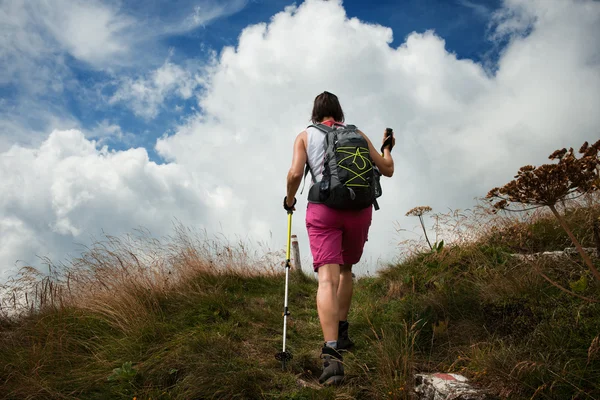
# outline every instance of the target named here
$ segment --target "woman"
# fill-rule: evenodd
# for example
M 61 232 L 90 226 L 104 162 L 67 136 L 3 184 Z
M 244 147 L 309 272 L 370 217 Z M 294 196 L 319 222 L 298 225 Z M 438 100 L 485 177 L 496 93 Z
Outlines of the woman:
M 309 202 L 307 208 L 306 223 L 313 260 L 313 268 L 318 274 L 317 308 L 325 342 L 321 354 L 323 361 L 323 373 L 320 378 L 320 383 L 327 385 L 340 383 L 344 376 L 342 357 L 338 350 L 346 350 L 354 345 L 348 336 L 348 324 L 347 319 L 353 291 L 352 266 L 360 261 L 367 238 L 372 216 L 372 207 L 356 210 L 338 210 L 319 203 Z M 313 126 L 297 135 L 294 145 L 292 164 L 287 177 L 287 195 L 284 200 L 284 209 L 293 211 L 296 202 L 295 195 L 302 180 L 304 167 L 308 163 L 314 183 L 320 181 L 322 176 L 324 153 L 323 143 L 325 134 Z M 314 125 L 319 123 L 331 126 L 344 124 L 344 113 L 336 95 L 324 91 L 315 98 L 311 119 Z M 383 175 L 391 177 L 395 171 L 391 151 L 395 143 L 395 137 L 387 138 L 384 133 L 383 156 L 378 152 L 365 134 L 358 131 L 368 142 L 370 157 Z

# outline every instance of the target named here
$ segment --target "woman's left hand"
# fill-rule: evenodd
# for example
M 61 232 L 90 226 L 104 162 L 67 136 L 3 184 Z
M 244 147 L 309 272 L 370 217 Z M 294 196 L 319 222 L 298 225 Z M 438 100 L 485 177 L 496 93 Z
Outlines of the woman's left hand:
M 293 201 L 290 205 L 290 201 L 287 198 L 287 196 L 285 196 L 283 205 L 285 210 L 289 212 L 291 212 L 295 211 L 295 207 L 294 207 L 297 201 L 297 200 L 294 196 Z

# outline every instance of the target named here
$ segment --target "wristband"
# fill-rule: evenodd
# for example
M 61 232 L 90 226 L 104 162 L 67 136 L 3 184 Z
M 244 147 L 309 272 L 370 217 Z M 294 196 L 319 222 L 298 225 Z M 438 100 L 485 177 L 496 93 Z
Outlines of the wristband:
M 285 196 L 283 202 L 283 206 L 285 210 L 289 212 L 293 211 L 293 209 L 296 204 L 297 200 L 298 199 L 294 198 L 294 202 L 292 206 L 288 208 L 287 203 L 287 196 Z

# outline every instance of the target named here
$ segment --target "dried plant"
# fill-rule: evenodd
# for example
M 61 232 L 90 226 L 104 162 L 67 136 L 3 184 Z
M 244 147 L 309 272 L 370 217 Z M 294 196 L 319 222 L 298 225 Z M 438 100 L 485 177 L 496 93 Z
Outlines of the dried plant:
M 97 240 L 79 256 L 57 265 L 47 258 L 43 259 L 49 270 L 47 275 L 32 267 L 22 267 L 17 274 L 0 285 L 0 318 L 13 319 L 47 310 L 59 310 L 76 305 L 81 309 L 92 310 L 108 317 L 122 330 L 135 325 L 135 320 L 144 316 L 142 310 L 147 309 L 147 304 L 139 301 L 141 297 L 145 302 L 147 296 L 139 294 L 147 292 L 158 296 L 176 292 L 191 293 L 186 287 L 194 284 L 194 277 L 235 275 L 242 277 L 278 275 L 284 268 L 276 268 L 283 258 L 282 252 L 271 252 L 264 244 L 258 243 L 258 250 L 254 244 L 241 241 L 235 243 L 220 234 L 211 239 L 206 231 L 197 232 L 178 223 L 174 228 L 174 234 L 163 239 L 153 238 L 149 231 L 142 229 L 135 235 L 125 235 L 121 237 L 106 235 L 104 240 Z
M 600 352 L 600 335 L 599 335 L 594 338 L 588 350 L 588 363 L 594 359 L 598 357 L 598 355 Z
M 583 155 L 577 159 L 573 148 L 558 150 L 549 156 L 549 160 L 558 160 L 558 164 L 544 164 L 538 167 L 528 165 L 521 168 L 513 180 L 502 187 L 492 189 L 485 197 L 490 200 L 495 210 L 510 210 L 510 206 L 514 203 L 536 207 L 548 207 L 559 222 L 596 278 L 600 281 L 600 274 L 593 264 L 589 256 L 575 237 L 562 216 L 558 213 L 556 205 L 559 202 L 564 202 L 598 190 L 600 162 L 598 155 L 600 148 L 600 140 L 590 146 L 586 141 L 578 152 Z
M 423 215 L 433 210 L 432 209 L 432 208 L 428 206 L 421 206 L 413 208 L 406 213 L 406 216 L 416 216 L 418 217 L 425 235 L 425 238 L 431 250 L 433 248 L 430 242 L 424 225 L 423 219 Z

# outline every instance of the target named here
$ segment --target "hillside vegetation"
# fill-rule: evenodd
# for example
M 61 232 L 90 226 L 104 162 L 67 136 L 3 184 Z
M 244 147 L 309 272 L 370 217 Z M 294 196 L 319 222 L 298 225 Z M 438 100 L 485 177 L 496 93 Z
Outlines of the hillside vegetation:
M 202 238 L 178 227 L 175 236 L 159 242 L 145 233 L 121 238 L 108 237 L 65 265 L 50 268 L 50 274 L 42 276 L 33 269 L 25 269 L 7 285 L 13 294 L 4 300 L 0 325 L 0 395 L 7 399 L 411 399 L 414 373 L 443 371 L 461 373 L 500 399 L 600 399 L 600 303 L 600 286 L 577 255 L 518 259 L 511 254 L 565 249 L 571 242 L 552 216 L 539 212 L 526 218 L 492 216 L 473 212 L 437 217 L 439 234 L 453 240 L 432 250 L 417 243 L 402 245 L 410 251 L 401 264 L 388 266 L 375 276 L 357 277 L 350 318 L 351 336 L 358 346 L 345 357 L 347 384 L 336 388 L 316 388 L 320 367 L 319 352 L 322 339 L 315 302 L 317 284 L 313 277 L 294 270 L 290 277 L 288 347 L 294 357 L 285 372 L 273 355 L 281 351 L 285 253 L 250 255 L 242 243 L 232 245 Z M 584 247 L 595 247 L 593 224 L 600 216 L 600 206 L 581 203 L 575 208 L 561 211 Z

